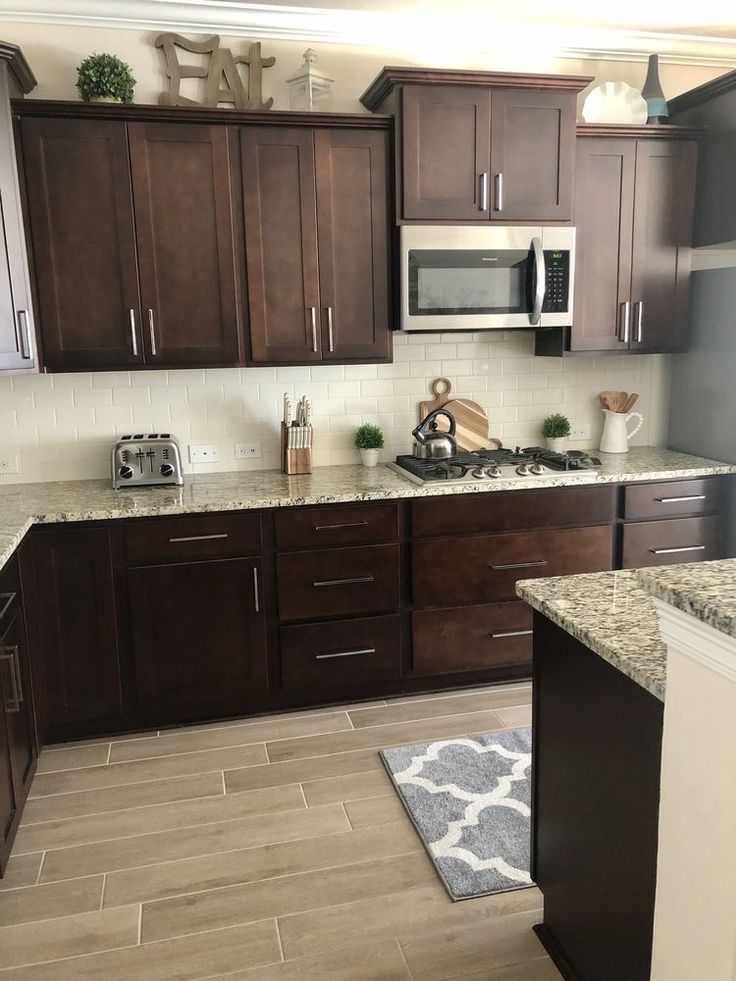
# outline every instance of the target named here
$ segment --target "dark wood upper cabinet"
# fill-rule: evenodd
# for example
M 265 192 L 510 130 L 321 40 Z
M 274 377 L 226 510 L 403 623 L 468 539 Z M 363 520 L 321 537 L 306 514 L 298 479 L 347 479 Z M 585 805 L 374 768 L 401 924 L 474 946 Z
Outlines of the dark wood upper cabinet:
M 241 129 L 241 143 L 251 361 L 278 363 L 320 361 L 322 356 L 320 327 L 314 149 L 313 133 L 310 129 L 291 127 L 248 126 Z
M 388 183 L 388 135 L 385 131 L 321 129 L 315 133 L 320 301 L 322 318 L 322 348 L 324 360 L 389 360 L 391 353 L 389 294 Z
M 327 361 L 381 361 L 390 359 L 388 199 L 388 141 L 385 129 L 371 129 L 244 126 L 241 131 L 244 218 L 251 363 L 262 364 L 305 363 Z
M 496 221 L 502 223 L 545 221 L 566 222 L 572 220 L 575 155 L 576 95 L 593 79 L 575 76 L 525 75 L 473 71 L 385 68 L 360 99 L 368 109 L 394 113 L 399 121 L 398 163 L 400 200 L 399 221 Z
M 402 91 L 402 158 L 403 200 L 402 215 L 405 220 L 476 220 L 489 218 L 489 201 L 491 118 L 491 89 L 478 87 L 408 86 Z
M 141 331 L 146 363 L 178 365 L 220 365 L 237 363 L 240 357 L 233 236 L 233 213 L 230 180 L 229 127 L 170 123 L 132 123 L 128 124 L 141 300 Z
M 33 311 L 23 222 L 10 101 L 11 96 L 18 96 L 28 92 L 36 85 L 35 80 L 21 52 L 16 46 L 0 42 L 0 372 L 28 372 L 37 369 L 37 358 Z
M 32 248 L 35 267 L 39 325 L 45 366 L 52 371 L 102 369 L 144 364 L 133 208 L 125 123 L 98 119 L 73 120 L 48 118 L 23 118 L 21 128 Z

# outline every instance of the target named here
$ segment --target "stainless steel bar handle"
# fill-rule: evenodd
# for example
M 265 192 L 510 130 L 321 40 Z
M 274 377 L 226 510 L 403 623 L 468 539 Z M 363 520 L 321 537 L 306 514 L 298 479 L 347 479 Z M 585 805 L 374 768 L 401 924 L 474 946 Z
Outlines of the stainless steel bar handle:
M 174 537 L 169 538 L 169 543 L 176 543 L 202 541 L 220 539 L 228 539 L 228 533 L 217 533 L 215 534 Z
M 33 360 L 33 344 L 27 309 L 19 309 L 17 313 L 19 325 L 21 356 L 25 360 Z
M 623 343 L 628 343 L 630 330 L 630 312 L 631 306 L 630 301 L 626 301 L 620 305 L 618 331 L 617 330 L 618 339 Z
M 134 357 L 138 357 L 138 347 L 136 330 L 135 313 L 134 308 L 129 308 L 129 318 L 131 339 L 132 353 Z
M 546 273 L 544 255 L 541 239 L 537 237 L 534 237 L 531 244 L 534 257 L 535 275 L 535 282 L 533 302 L 533 307 L 530 316 L 530 324 L 535 325 L 539 324 L 541 319 L 542 305 L 544 300 L 546 283 Z
M 635 325 L 634 342 L 641 343 L 643 339 L 643 301 L 639 301 L 634 304 L 634 317 Z
M 313 306 L 309 308 L 311 321 L 312 341 L 312 351 L 316 354 L 318 350 L 317 335 L 317 314 L 316 307 Z
M 350 584 L 368 583 L 373 582 L 375 577 L 371 575 L 368 576 L 347 578 L 343 579 L 319 581 L 313 581 L 313 587 L 319 587 L 332 586 Z
M 499 172 L 495 178 L 495 210 L 499 212 L 503 211 L 503 173 Z
M 499 564 L 498 565 L 490 564 L 489 567 L 492 571 L 500 571 L 536 567 L 547 566 L 547 560 L 533 560 L 531 561 L 517 563 Z
M 1 622 L 10 607 L 16 595 L 15 591 L 7 593 L 0 593 L 0 620 Z
M 376 648 L 365 648 L 333 653 L 315 653 L 315 660 L 340 658 L 345 657 L 350 657 L 360 655 L 372 654 L 376 653 Z
M 12 705 L 6 704 L 5 709 L 8 714 L 19 713 L 23 698 L 22 687 L 20 677 L 18 647 L 6 647 L 0 649 L 0 661 L 8 661 L 10 668 L 12 691 L 10 700 Z
M 330 352 L 334 352 L 334 340 L 333 317 L 333 311 L 332 306 L 327 306 L 328 338 L 328 347 Z
M 260 611 L 259 584 L 258 569 L 255 565 L 253 569 L 254 604 L 255 613 L 259 613 Z
M 488 210 L 489 205 L 488 198 L 489 176 L 487 172 L 484 172 L 479 175 L 480 181 L 480 199 L 479 210 L 484 212 Z
M 650 553 L 655 555 L 666 554 L 686 553 L 689 552 L 702 551 L 706 549 L 706 545 L 697 545 L 693 546 L 674 547 L 655 549 L 647 549 Z
M 364 520 L 362 521 L 339 524 L 335 524 L 314 526 L 314 531 L 323 531 L 347 529 L 357 527 L 363 527 L 368 525 L 368 521 Z
M 153 310 L 148 307 L 148 314 L 149 330 L 151 353 L 153 357 L 157 356 L 156 341 L 155 335 L 154 318 Z
M 497 632 L 493 632 L 489 635 L 492 639 L 496 639 L 513 637 L 524 636 L 533 634 L 533 629 L 526 629 L 524 630 L 517 630 Z
M 656 498 L 659 503 L 671 503 L 688 502 L 706 500 L 706 494 L 702 494 L 700 495 L 692 495 L 676 496 Z

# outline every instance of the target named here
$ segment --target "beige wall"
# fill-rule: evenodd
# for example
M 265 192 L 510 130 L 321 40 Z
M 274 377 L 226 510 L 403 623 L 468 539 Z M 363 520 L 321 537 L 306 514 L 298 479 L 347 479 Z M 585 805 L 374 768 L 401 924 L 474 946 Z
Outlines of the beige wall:
M 532 358 L 532 337 L 527 331 L 396 338 L 395 364 L 384 366 L 234 369 L 106 373 L 0 378 L 0 456 L 18 456 L 21 473 L 0 478 L 4 482 L 106 476 L 109 445 L 117 434 L 138 430 L 175 432 L 183 443 L 215 443 L 220 446 L 220 462 L 209 469 L 247 469 L 277 467 L 277 424 L 282 393 L 307 394 L 314 399 L 317 465 L 355 461 L 352 432 L 363 421 L 374 421 L 386 429 L 385 459 L 408 448 L 410 430 L 416 422 L 417 402 L 427 395 L 429 381 L 438 374 L 449 375 L 458 393 L 477 399 L 489 412 L 492 433 L 511 445 L 538 443 L 542 418 L 551 411 L 567 411 L 574 425 L 591 423 L 594 446 L 600 434 L 600 414 L 594 396 L 604 387 L 641 392 L 639 406 L 647 421 L 634 442 L 662 443 L 666 429 L 668 358 L 651 356 L 577 358 L 568 361 Z M 137 79 L 137 102 L 156 102 L 164 84 L 161 52 L 153 47 L 154 32 L 65 27 L 0 23 L 0 37 L 20 44 L 40 82 L 33 97 L 76 99 L 75 66 L 91 51 L 115 52 L 131 64 Z M 622 79 L 640 87 L 646 66 L 639 62 L 557 60 L 523 50 L 482 62 L 466 60 L 462 54 L 415 48 L 411 52 L 316 43 L 322 67 L 335 79 L 334 111 L 361 111 L 358 98 L 384 64 L 409 63 L 589 74 L 602 79 Z M 306 42 L 264 40 L 263 55 L 276 55 L 276 65 L 264 73 L 264 95 L 273 95 L 276 108 L 288 108 L 287 77 L 299 66 Z M 662 65 L 662 83 L 669 96 L 717 75 L 721 70 Z M 235 442 L 260 442 L 263 454 L 259 461 L 235 461 Z M 228 42 L 234 50 L 244 50 L 247 38 L 231 38 Z

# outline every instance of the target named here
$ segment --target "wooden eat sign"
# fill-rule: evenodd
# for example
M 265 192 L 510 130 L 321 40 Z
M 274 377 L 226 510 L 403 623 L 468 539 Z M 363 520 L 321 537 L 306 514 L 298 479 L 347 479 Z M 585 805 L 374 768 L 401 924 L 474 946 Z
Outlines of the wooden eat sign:
M 273 99 L 262 102 L 262 69 L 275 65 L 275 57 L 261 58 L 261 42 L 251 43 L 247 54 L 234 56 L 230 49 L 221 47 L 219 36 L 211 36 L 201 41 L 192 40 L 175 33 L 163 33 L 155 39 L 155 46 L 163 49 L 166 60 L 166 74 L 170 81 L 169 90 L 160 94 L 160 104 L 177 106 L 192 105 L 216 106 L 221 103 L 230 104 L 239 109 L 263 110 L 272 108 Z M 205 78 L 205 96 L 202 102 L 183 96 L 180 91 L 181 80 L 190 78 Z M 209 55 L 208 65 L 179 64 L 179 48 L 191 53 Z M 247 90 L 236 66 L 247 65 Z

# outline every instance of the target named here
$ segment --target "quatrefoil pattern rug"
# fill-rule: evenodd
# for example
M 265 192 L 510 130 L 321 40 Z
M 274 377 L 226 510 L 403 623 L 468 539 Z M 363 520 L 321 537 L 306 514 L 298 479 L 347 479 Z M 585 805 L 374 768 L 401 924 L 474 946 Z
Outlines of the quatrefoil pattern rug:
M 531 729 L 518 729 L 397 747 L 381 750 L 381 757 L 407 811 L 452 899 L 461 900 L 530 886 L 530 799 Z

